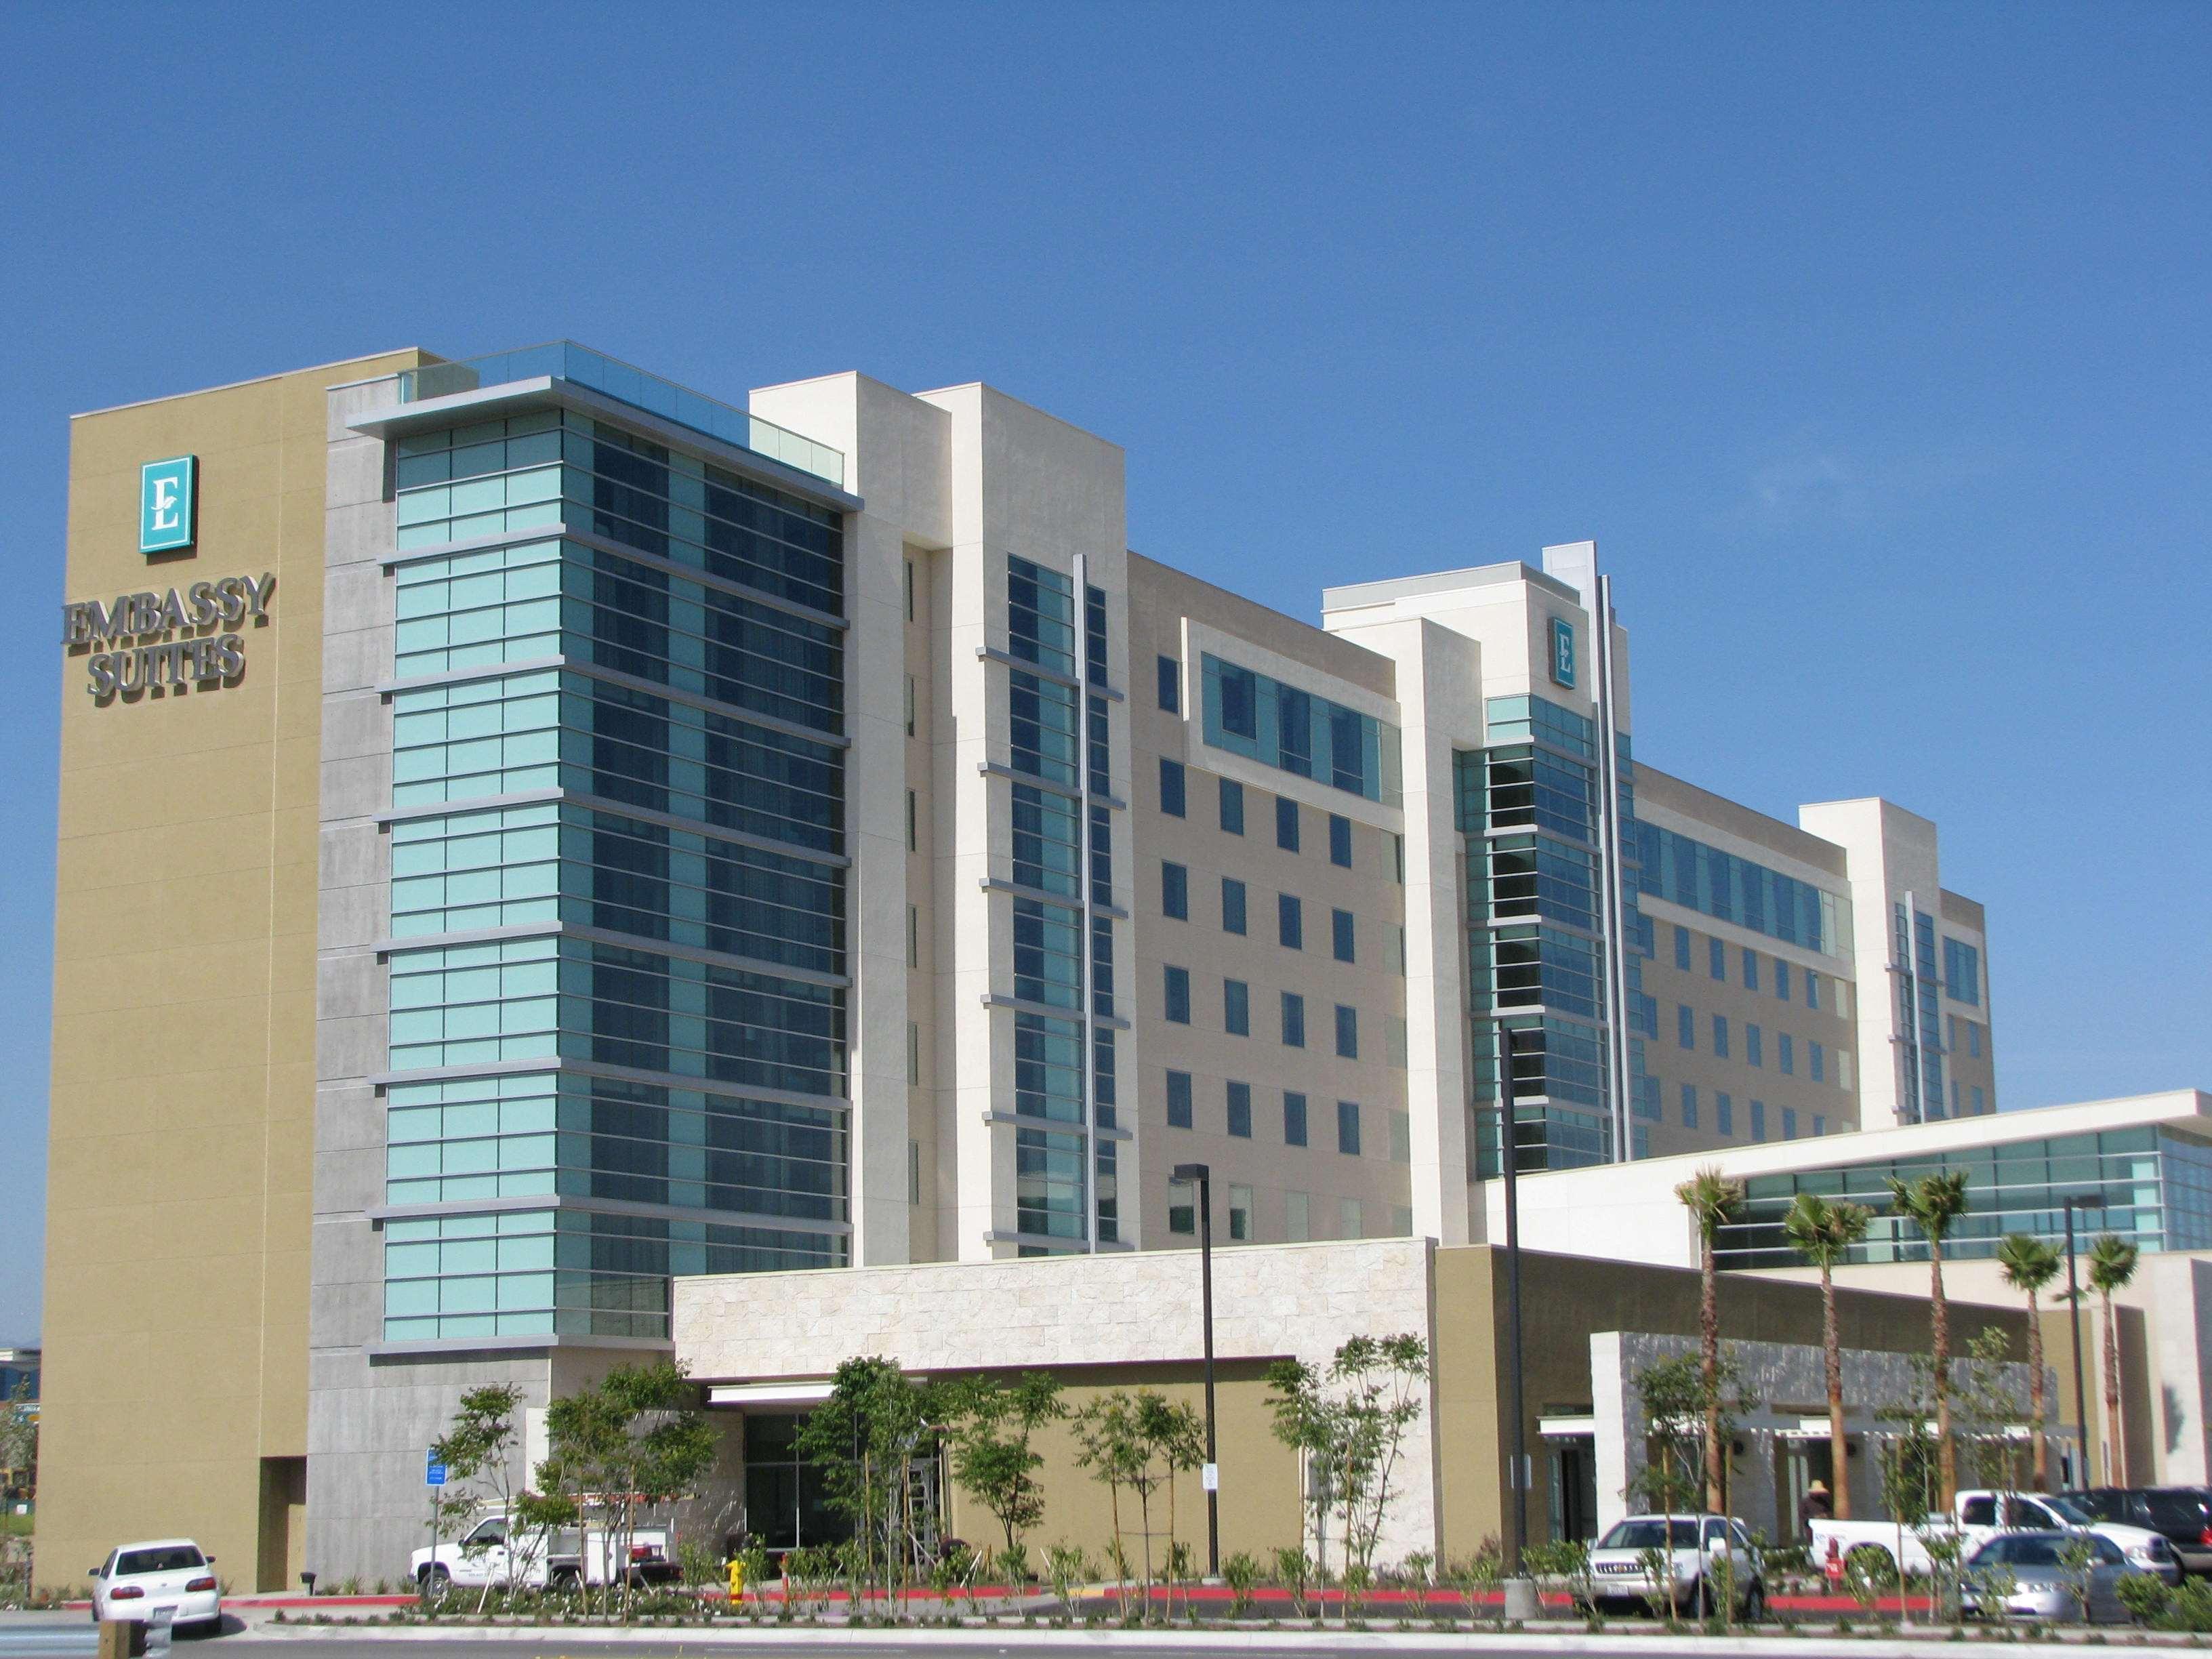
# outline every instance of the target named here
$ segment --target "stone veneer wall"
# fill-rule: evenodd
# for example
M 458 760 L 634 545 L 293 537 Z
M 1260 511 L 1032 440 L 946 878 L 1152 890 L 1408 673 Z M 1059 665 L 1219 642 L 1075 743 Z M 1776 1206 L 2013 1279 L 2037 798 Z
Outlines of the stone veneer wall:
M 674 1280 L 674 1331 L 678 1357 L 700 1382 L 723 1383 L 824 1377 L 853 1356 L 893 1357 L 909 1370 L 928 1372 L 1196 1362 L 1203 1352 L 1198 1253 L 1181 1249 L 969 1263 L 687 1278 Z M 1432 1245 L 1425 1239 L 1391 1239 L 1217 1250 L 1214 1256 L 1215 1350 L 1218 1360 L 1291 1358 L 1323 1364 L 1349 1336 L 1418 1332 L 1433 1346 Z M 1401 1492 L 1392 1503 L 1377 1555 L 1385 1563 L 1439 1547 L 1433 1371 L 1429 1407 L 1407 1438 Z

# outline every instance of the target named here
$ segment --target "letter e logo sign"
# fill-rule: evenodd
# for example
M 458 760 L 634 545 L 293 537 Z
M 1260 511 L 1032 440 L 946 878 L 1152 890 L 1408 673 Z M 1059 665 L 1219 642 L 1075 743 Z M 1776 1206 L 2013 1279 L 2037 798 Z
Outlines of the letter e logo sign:
M 1575 634 L 1573 625 L 1562 618 L 1552 618 L 1552 679 L 1564 687 L 1573 688 L 1576 684 L 1577 672 Z
M 145 464 L 142 468 L 140 551 L 148 555 L 191 548 L 196 541 L 197 456 L 188 455 Z

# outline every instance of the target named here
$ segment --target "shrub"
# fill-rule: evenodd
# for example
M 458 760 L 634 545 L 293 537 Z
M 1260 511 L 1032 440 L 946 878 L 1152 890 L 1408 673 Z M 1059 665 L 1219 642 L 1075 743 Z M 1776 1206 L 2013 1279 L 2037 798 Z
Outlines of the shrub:
M 1261 1576 L 1261 1564 L 1249 1553 L 1237 1552 L 1222 1562 L 1222 1577 L 1231 1595 L 1231 1617 L 1241 1619 L 1251 1606 L 1252 1594 Z
M 2172 1591 L 2160 1577 L 2149 1573 L 2130 1573 L 2123 1577 L 2116 1587 L 2118 1597 L 2137 1625 L 2150 1625 L 2168 1611 L 2175 1598 Z

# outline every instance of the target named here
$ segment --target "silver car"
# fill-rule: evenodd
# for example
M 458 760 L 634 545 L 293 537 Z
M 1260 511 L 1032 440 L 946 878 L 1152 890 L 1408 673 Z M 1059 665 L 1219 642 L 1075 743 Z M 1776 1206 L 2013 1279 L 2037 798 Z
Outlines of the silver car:
M 2026 1531 L 2004 1534 L 1986 1542 L 1966 1560 L 1967 1582 L 1961 1595 L 1962 1612 L 1985 1619 L 2007 1618 L 2042 1622 L 2125 1622 L 2131 1617 L 2118 1595 L 2118 1583 L 2136 1571 L 2112 1540 L 2089 1532 Z M 2070 1546 L 2086 1546 L 2088 1559 L 2078 1570 L 2066 1560 Z M 2008 1575 L 2013 1586 L 1997 1605 L 1993 1582 Z

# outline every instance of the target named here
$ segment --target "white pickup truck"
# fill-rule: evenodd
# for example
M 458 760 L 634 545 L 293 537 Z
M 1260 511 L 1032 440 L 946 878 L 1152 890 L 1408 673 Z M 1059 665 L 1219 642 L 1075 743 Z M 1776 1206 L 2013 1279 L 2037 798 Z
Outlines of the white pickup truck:
M 554 1589 L 586 1582 L 595 1585 L 623 1581 L 640 1587 L 672 1583 L 679 1577 L 665 1528 L 643 1528 L 613 1534 L 594 1527 L 588 1534 L 588 1549 L 576 1528 L 565 1528 L 550 1534 L 518 1531 L 511 1547 L 505 1518 L 495 1514 L 480 1521 L 459 1540 L 412 1552 L 410 1577 L 422 1593 L 437 1597 L 452 1587 L 478 1588 L 489 1585 Z
M 1893 1521 L 1815 1519 L 1810 1522 L 1812 1563 L 1820 1568 L 1833 1553 L 1845 1560 L 1863 1552 L 1875 1552 L 1911 1575 L 1929 1573 L 1933 1564 L 1926 1547 L 1929 1539 L 1958 1535 L 1963 1546 L 1962 1558 L 2000 1532 L 2026 1529 L 2093 1532 L 2112 1541 L 2126 1557 L 2129 1565 L 2178 1583 L 2181 1570 L 2168 1542 L 2160 1534 L 2142 1528 L 2104 1522 L 2065 1496 L 1971 1490 L 1959 1492 L 1951 1514 L 1901 1528 Z

